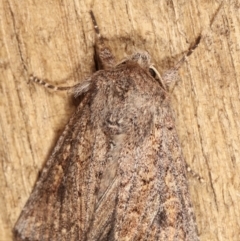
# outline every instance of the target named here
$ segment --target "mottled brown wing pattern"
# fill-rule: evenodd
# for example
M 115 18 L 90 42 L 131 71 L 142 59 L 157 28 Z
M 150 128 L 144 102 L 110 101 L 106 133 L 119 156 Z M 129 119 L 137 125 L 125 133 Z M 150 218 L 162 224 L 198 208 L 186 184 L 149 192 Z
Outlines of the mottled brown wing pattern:
M 156 81 L 137 64 L 129 63 L 107 71 L 99 71 L 92 80 L 92 87 L 86 95 L 68 124 L 53 153 L 43 170 L 42 175 L 20 217 L 15 229 L 20 240 L 138 240 L 186 240 L 197 240 L 196 229 L 188 192 L 185 174 L 185 166 L 169 106 L 169 97 Z
M 88 197 L 89 193 L 84 193 L 82 190 L 86 184 L 88 176 L 91 157 L 92 148 L 88 143 L 94 144 L 92 137 L 93 134 L 89 124 L 89 115 L 90 111 L 87 105 L 89 101 L 89 95 L 87 95 L 70 121 L 63 134 L 58 142 L 52 155 L 43 169 L 42 174 L 33 191 L 15 227 L 17 234 L 21 240 L 80 240 L 79 235 L 82 236 L 87 222 L 87 217 L 82 210 L 86 210 L 86 206 L 90 205 L 91 199 L 89 203 L 82 199 L 82 196 Z M 88 192 L 93 192 L 90 187 Z M 78 156 L 81 151 L 81 157 Z
M 136 53 L 117 64 L 111 50 L 105 46 L 98 29 L 93 13 L 91 15 L 97 35 L 97 52 L 101 64 L 105 69 L 95 73 L 83 83 L 78 84 L 72 88 L 75 96 L 82 96 L 82 100 L 75 113 L 70 120 L 45 166 L 37 183 L 14 228 L 16 240 L 21 241 L 115 241 L 198 241 L 198 237 L 190 200 L 185 173 L 185 165 L 182 155 L 169 103 L 169 96 L 165 88 L 175 80 L 178 69 L 185 60 L 184 56 L 174 68 L 166 72 L 162 78 L 152 64 L 149 54 L 145 52 Z M 32 80 L 52 89 L 59 90 L 67 90 L 71 87 L 55 87 L 33 76 Z M 199 44 L 200 37 L 190 52 Z
M 138 66 L 128 65 L 124 65 L 124 70 L 121 70 L 121 77 L 113 76 L 115 83 L 109 80 L 112 91 L 107 92 L 110 100 L 107 104 L 109 113 L 106 116 L 113 122 L 107 120 L 106 131 L 108 137 L 110 137 L 113 144 L 111 151 L 112 153 L 110 162 L 118 163 L 116 185 L 117 200 L 115 207 L 113 204 L 114 216 L 111 222 L 110 236 L 101 240 L 188 240 L 198 240 L 195 223 L 190 201 L 185 173 L 185 166 L 178 140 L 169 104 L 169 98 L 165 91 L 161 88 L 159 84 Z M 89 240 L 99 240 L 95 235 L 91 239 L 89 235 Z M 106 123 L 106 119 L 102 119 L 103 123 Z M 98 217 L 98 211 L 94 214 Z M 96 229 L 93 224 L 92 230 Z M 107 199 L 106 204 L 111 201 Z M 105 204 L 100 202 L 100 206 Z M 115 71 L 117 75 L 119 70 Z M 128 86 L 124 90 L 124 86 Z

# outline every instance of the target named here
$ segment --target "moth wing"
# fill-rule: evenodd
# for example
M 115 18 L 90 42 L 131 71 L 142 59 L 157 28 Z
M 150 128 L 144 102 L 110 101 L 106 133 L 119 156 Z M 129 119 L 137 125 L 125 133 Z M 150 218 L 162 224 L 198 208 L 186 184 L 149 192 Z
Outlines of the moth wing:
M 95 218 L 88 234 L 88 240 L 139 240 L 156 241 L 160 240 L 175 241 L 198 241 L 197 231 L 189 194 L 185 168 L 185 163 L 176 131 L 170 105 L 169 95 L 162 89 L 156 80 L 151 77 L 138 66 L 125 66 L 118 78 L 114 78 L 115 82 L 108 86 L 108 98 L 105 102 L 109 113 L 105 114 L 104 127 L 109 139 L 113 145 L 108 151 L 108 162 L 106 169 L 111 169 L 110 163 L 117 163 L 115 178 L 108 182 L 109 188 L 105 192 L 95 211 Z M 110 225 L 102 225 L 103 217 L 108 217 Z M 100 238 L 100 233 L 109 234 Z M 114 213 L 111 217 L 109 209 Z M 108 179 L 103 177 L 102 181 Z
M 168 105 L 168 99 L 163 101 L 154 99 L 148 102 L 149 108 L 155 106 L 155 111 L 151 118 L 149 132 L 142 141 L 132 147 L 129 153 L 129 142 L 126 141 L 123 152 L 128 153 L 128 156 L 122 156 L 119 167 L 119 172 L 121 172 L 121 176 L 118 193 L 118 201 L 116 211 L 116 222 L 117 232 L 115 232 L 115 240 L 142 240 L 155 241 L 159 240 L 174 241 L 199 241 L 194 216 L 189 194 L 185 168 L 185 162 L 183 158 L 170 107 Z M 147 119 L 151 113 L 142 111 L 139 117 Z M 135 133 L 135 139 L 140 130 L 144 130 L 146 126 L 138 125 L 139 129 Z
M 103 163 L 105 156 L 107 145 L 106 137 L 102 131 L 97 127 L 97 123 L 91 120 L 92 113 L 89 103 L 92 100 L 91 93 L 87 93 L 60 138 L 50 158 L 46 163 L 32 193 L 17 222 L 14 229 L 16 240 L 44 241 L 57 240 L 86 240 L 87 231 L 92 222 L 93 215 L 96 205 L 96 191 L 99 185 L 99 179 L 103 170 Z
M 99 72 L 95 77 L 94 90 L 87 93 L 60 139 L 51 157 L 48 161 L 38 182 L 15 227 L 19 240 L 40 240 L 44 241 L 55 240 L 86 240 L 90 241 L 141 240 L 155 241 L 159 240 L 198 241 L 194 217 L 192 212 L 185 174 L 185 164 L 181 152 L 168 99 L 168 95 L 150 75 L 136 64 L 125 64 L 113 70 Z

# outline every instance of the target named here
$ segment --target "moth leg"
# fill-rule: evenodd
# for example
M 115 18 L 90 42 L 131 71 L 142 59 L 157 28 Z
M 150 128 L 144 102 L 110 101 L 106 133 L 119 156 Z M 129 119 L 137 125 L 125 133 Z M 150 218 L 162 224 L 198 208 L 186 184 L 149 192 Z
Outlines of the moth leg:
M 97 64 L 98 69 L 102 69 L 100 68 L 106 69 L 114 67 L 116 64 L 115 58 L 112 53 L 109 47 L 106 46 L 104 42 L 103 38 L 100 33 L 99 28 L 96 21 L 95 17 L 92 11 L 90 11 L 90 13 L 94 27 L 96 34 L 97 38 L 96 39 L 96 58 Z
M 169 70 L 168 70 L 164 73 L 162 77 L 162 81 L 163 81 L 165 86 L 169 87 L 172 84 L 176 83 L 179 77 L 178 75 L 178 71 L 183 64 L 187 61 L 188 55 L 189 57 L 198 46 L 200 42 L 201 38 L 201 35 L 199 35 L 194 43 L 194 44 L 191 45 L 186 53 L 177 63 L 174 67 Z

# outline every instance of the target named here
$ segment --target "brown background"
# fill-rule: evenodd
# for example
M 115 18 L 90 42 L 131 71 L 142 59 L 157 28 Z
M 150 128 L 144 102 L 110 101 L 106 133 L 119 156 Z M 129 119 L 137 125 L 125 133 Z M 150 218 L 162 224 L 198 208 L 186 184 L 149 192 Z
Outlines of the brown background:
M 79 0 L 59 1 L 1 0 L 0 5 L 1 28 L 0 33 L 0 84 L 1 88 L 0 145 L 0 241 L 12 240 L 11 231 L 29 195 L 41 169 L 74 109 L 69 93 L 54 93 L 28 81 L 29 74 L 33 73 L 39 77 L 49 79 L 50 83 L 61 85 L 71 85 L 81 81 L 94 71 L 93 51 L 94 39 L 94 31 L 88 10 L 93 9 L 102 34 L 110 45 L 118 60 L 138 49 L 147 50 L 152 56 L 160 73 L 174 65 L 200 33 L 202 33 L 202 42 L 180 71 L 181 80 L 172 92 L 172 104 L 176 118 L 176 123 L 186 162 L 206 180 L 204 184 L 199 183 L 197 179 L 189 176 L 189 184 L 194 206 L 201 241 L 213 240 L 230 241 L 240 241 L 240 231 L 240 152 L 239 148 L 240 130 L 240 76 L 240 7 L 240 1 L 217 1 L 195 0 L 149 1 L 129 0 L 107 1 Z

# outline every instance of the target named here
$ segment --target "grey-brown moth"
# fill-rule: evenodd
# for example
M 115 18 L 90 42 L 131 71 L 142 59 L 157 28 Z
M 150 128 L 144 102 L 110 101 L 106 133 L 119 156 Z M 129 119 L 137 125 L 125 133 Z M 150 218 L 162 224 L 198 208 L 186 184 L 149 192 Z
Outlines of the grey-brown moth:
M 93 13 L 91 13 L 97 36 L 96 46 L 98 59 L 102 68 L 84 81 L 71 88 L 75 97 L 81 96 L 82 100 L 57 143 L 40 176 L 14 228 L 16 240 L 27 241 L 114 241 L 138 240 L 159 241 L 198 241 L 198 236 L 187 183 L 186 172 L 186 167 L 177 135 L 170 105 L 170 97 L 167 91 L 169 84 L 175 81 L 178 69 L 184 61 L 186 56 L 190 54 L 200 41 L 200 36 L 196 43 L 178 63 L 161 77 L 151 62 L 150 55 L 146 52 L 137 52 L 117 64 L 110 49 L 106 47 L 98 29 Z M 54 87 L 33 76 L 33 80 L 53 89 Z M 69 87 L 55 88 L 63 90 Z

